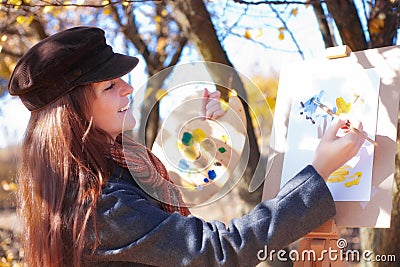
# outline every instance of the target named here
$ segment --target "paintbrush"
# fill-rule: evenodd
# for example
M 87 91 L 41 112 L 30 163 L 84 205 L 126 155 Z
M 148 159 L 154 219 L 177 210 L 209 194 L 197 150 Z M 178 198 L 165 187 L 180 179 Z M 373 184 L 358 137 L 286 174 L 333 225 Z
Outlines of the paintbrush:
M 378 146 L 378 143 L 370 138 L 368 136 L 365 132 L 361 131 L 357 128 L 355 127 L 348 121 L 346 124 L 347 127 L 351 130 L 358 134 L 367 140 L 375 146 Z M 312 100 L 312 101 L 328 114 L 333 117 L 340 117 L 328 107 L 317 100 L 315 99 Z

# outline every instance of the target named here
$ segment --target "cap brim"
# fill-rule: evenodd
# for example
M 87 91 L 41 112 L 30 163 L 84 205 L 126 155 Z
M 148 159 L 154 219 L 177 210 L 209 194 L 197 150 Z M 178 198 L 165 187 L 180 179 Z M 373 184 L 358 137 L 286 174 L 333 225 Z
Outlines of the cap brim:
M 127 74 L 137 66 L 139 59 L 135 57 L 114 53 L 114 55 L 106 62 L 94 70 L 81 77 L 76 81 L 77 85 L 81 85 L 96 82 L 100 82 L 110 80 L 121 77 Z

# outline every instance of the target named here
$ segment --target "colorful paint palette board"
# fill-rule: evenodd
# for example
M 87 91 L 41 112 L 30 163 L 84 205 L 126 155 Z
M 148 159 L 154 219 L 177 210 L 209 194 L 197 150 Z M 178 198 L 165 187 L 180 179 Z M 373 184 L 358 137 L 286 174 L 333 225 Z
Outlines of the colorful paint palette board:
M 226 114 L 216 120 L 203 118 L 200 113 L 202 101 L 202 90 L 187 98 L 174 108 L 164 121 L 152 148 L 153 153 L 163 162 L 167 169 L 171 178 L 181 191 L 186 204 L 192 206 L 206 203 L 215 197 L 226 184 L 231 183 L 233 173 L 238 165 L 245 142 L 246 136 L 246 121 L 243 106 L 238 96 L 231 96 Z

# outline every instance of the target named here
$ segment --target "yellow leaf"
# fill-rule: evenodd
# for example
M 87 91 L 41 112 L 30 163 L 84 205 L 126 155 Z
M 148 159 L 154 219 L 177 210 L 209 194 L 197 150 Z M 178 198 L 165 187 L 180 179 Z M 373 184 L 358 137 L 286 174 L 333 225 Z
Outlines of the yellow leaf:
M 62 7 L 58 7 L 60 8 L 54 9 L 53 14 L 54 17 L 58 17 L 62 12 Z
M 163 89 L 158 89 L 160 90 L 157 90 L 155 94 L 155 98 L 159 101 L 167 94 L 167 90 Z
M 246 39 L 251 39 L 251 34 L 250 29 L 246 29 L 244 36 Z
M 161 12 L 161 16 L 165 17 L 166 15 L 167 17 L 168 13 L 166 9 L 163 9 Z
M 30 15 L 26 22 L 26 26 L 27 24 L 29 26 L 33 20 L 34 19 L 34 15 Z
M 129 5 L 129 2 L 125 1 L 124 2 L 123 0 L 122 5 L 126 7 Z
M 349 113 L 352 105 L 351 102 L 347 103 L 346 102 L 343 98 L 344 97 L 338 97 L 340 98 L 336 98 L 336 102 L 337 108 L 336 114 L 339 115 L 342 113 L 346 113 L 345 114 Z
M 28 25 L 33 21 L 34 17 L 34 15 L 29 16 L 28 18 L 24 16 L 17 16 L 16 20 L 19 24 L 24 25 L 30 26 Z
M 294 16 L 297 16 L 298 10 L 298 8 L 295 8 L 291 10 L 291 14 Z
M 103 2 L 102 0 L 101 6 L 106 6 L 110 4 L 110 1 L 108 0 L 104 0 Z
M 85 0 L 77 0 L 76 3 L 78 5 L 83 5 L 85 2 Z
M 287 29 L 284 27 L 280 27 L 279 26 L 278 31 L 283 31 Z
M 263 34 L 263 30 L 261 29 L 257 29 L 256 32 L 256 37 L 261 37 Z
M 17 16 L 16 20 L 19 24 L 23 25 L 26 21 L 27 20 L 26 17 L 22 16 Z
M 157 44 L 156 50 L 159 54 L 163 54 L 164 52 L 164 50 L 168 43 L 166 38 L 160 37 L 159 38 Z
M 49 6 L 45 6 L 43 10 L 44 13 L 48 13 L 52 11 L 53 9 L 53 7 Z
M 283 31 L 280 31 L 278 37 L 279 40 L 284 40 L 284 35 Z
M 384 25 L 384 19 L 380 18 L 374 18 L 370 20 L 368 24 L 369 32 L 372 34 L 378 34 L 383 29 Z
M 1 38 L 1 41 L 5 42 L 7 40 L 8 36 L 7 35 L 3 35 Z
M 158 23 L 160 23 L 162 21 L 162 17 L 158 15 L 157 14 L 154 18 L 154 20 Z
M 151 87 L 147 88 L 147 89 L 145 93 L 144 98 L 145 99 L 147 99 L 150 95 L 152 93 L 153 89 L 154 88 Z
M 111 8 L 110 10 L 109 6 L 105 7 L 103 10 L 103 14 L 106 15 L 106 16 L 111 14 Z
M 22 0 L 10 0 L 9 3 L 9 4 L 17 6 L 20 6 L 22 4 Z

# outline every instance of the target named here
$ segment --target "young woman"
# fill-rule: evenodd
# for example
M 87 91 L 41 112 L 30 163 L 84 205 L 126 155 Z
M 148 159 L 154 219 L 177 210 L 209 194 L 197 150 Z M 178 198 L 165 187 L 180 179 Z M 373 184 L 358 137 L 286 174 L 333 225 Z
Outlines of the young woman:
M 351 132 L 341 138 L 336 137 L 337 131 L 345 122 L 338 120 L 328 129 L 317 150 L 314 162 L 299 172 L 280 192 L 275 199 L 260 203 L 248 214 L 225 225 L 220 222 L 208 222 L 192 216 L 184 204 L 177 189 L 170 181 L 162 163 L 148 150 L 131 140 L 125 139 L 122 147 L 122 132 L 135 126 L 135 120 L 130 111 L 129 95 L 134 89 L 120 78 L 133 69 L 139 63 L 136 58 L 114 53 L 105 40 L 103 30 L 92 27 L 77 27 L 56 34 L 36 44 L 20 59 L 10 79 L 9 94 L 17 95 L 31 112 L 31 116 L 22 147 L 22 154 L 19 169 L 19 195 L 20 213 L 24 221 L 25 259 L 29 266 L 253 266 L 258 263 L 257 252 L 261 249 L 279 249 L 294 241 L 335 215 L 334 203 L 324 180 L 335 170 L 356 154 L 364 139 Z M 218 102 L 218 92 L 204 98 L 205 113 L 209 118 L 222 115 Z M 141 187 L 145 185 L 153 190 L 158 199 L 150 198 Z M 136 183 L 139 178 L 141 186 Z

